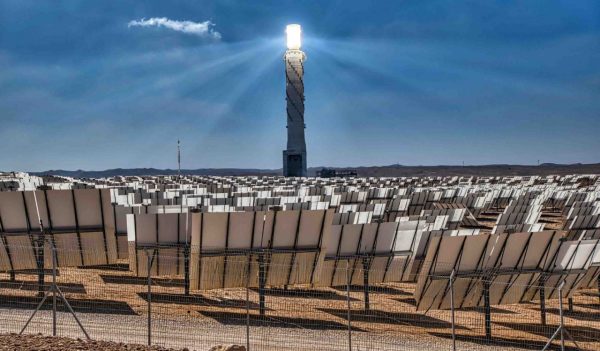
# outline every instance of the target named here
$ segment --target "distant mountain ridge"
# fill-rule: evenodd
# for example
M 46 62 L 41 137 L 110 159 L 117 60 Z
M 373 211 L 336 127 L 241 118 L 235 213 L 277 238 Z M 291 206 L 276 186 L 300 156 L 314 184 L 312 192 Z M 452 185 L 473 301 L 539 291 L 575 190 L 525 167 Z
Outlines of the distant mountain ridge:
M 499 164 L 468 166 L 445 165 L 431 166 L 413 166 L 395 165 L 348 167 L 326 167 L 336 169 L 356 169 L 359 176 L 366 177 L 401 176 L 498 176 L 519 175 L 523 176 L 534 175 L 548 175 L 555 174 L 559 175 L 572 174 L 600 174 L 600 163 L 588 164 L 563 164 L 545 163 L 538 166 L 528 165 L 517 165 Z M 117 176 L 168 175 L 175 175 L 179 172 L 174 169 L 136 168 L 117 168 L 98 171 L 77 170 L 73 171 L 65 170 L 51 170 L 40 172 L 28 172 L 34 175 L 54 175 L 78 178 L 100 178 Z M 251 175 L 270 176 L 283 174 L 281 169 L 207 168 L 198 169 L 182 169 L 180 173 L 190 175 L 238 176 Z M 308 169 L 309 176 L 313 176 L 324 167 L 312 167 Z
M 139 168 L 117 168 L 98 171 L 74 170 L 76 171 L 62 170 L 51 170 L 40 172 L 28 172 L 34 175 L 51 175 L 64 176 L 78 178 L 103 178 L 117 176 L 136 176 L 149 175 L 153 176 L 160 175 L 177 175 L 179 170 L 173 169 Z M 281 173 L 281 170 L 244 169 L 224 168 L 213 169 L 208 167 L 207 169 L 182 169 L 180 174 L 195 175 L 212 175 L 221 176 L 244 175 L 276 175 Z

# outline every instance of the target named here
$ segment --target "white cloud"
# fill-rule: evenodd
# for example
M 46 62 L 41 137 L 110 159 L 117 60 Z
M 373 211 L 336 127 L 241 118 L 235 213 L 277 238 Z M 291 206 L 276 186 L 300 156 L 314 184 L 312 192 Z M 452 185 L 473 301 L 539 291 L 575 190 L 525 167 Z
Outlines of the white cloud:
M 221 34 L 213 29 L 215 24 L 208 20 L 203 22 L 183 21 L 172 20 L 165 17 L 160 18 L 156 17 L 147 19 L 143 18 L 140 20 L 133 20 L 128 23 L 128 27 L 162 27 L 184 33 L 217 40 L 221 40 Z

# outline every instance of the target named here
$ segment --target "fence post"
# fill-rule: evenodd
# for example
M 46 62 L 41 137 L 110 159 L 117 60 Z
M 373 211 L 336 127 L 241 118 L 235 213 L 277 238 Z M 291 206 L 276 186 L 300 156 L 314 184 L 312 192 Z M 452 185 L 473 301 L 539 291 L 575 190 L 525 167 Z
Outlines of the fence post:
M 541 323 L 544 327 L 546 324 L 546 314 L 545 293 L 545 279 L 546 278 L 542 277 L 539 282 L 539 286 L 538 286 L 540 298 L 540 311 Z
M 370 309 L 369 292 L 369 264 L 367 256 L 362 258 L 363 277 L 363 281 L 364 301 L 364 307 L 367 312 Z
M 246 351 L 250 351 L 250 309 L 249 290 L 250 270 L 251 272 L 250 266 L 251 268 L 251 255 L 248 255 L 248 269 L 246 283 Z
M 349 260 L 347 260 L 346 263 L 346 291 L 347 307 L 347 311 L 348 333 L 348 350 L 351 351 L 352 349 L 352 338 L 351 317 L 351 313 L 350 290 L 350 279 Z
M 259 282 L 259 310 L 260 316 L 265 316 L 265 295 L 266 275 L 264 262 L 265 258 L 262 250 L 258 257 L 259 269 L 258 268 L 259 278 L 258 276 Z
M 146 251 L 147 257 L 147 309 L 148 313 L 147 318 L 147 343 L 149 347 L 151 344 L 151 337 L 152 333 L 151 329 L 152 325 L 151 306 L 151 284 L 152 286 L 151 277 L 151 272 L 152 258 L 149 250 Z
M 456 351 L 456 344 L 455 323 L 455 316 L 454 295 L 454 287 L 455 269 L 453 269 L 450 276 L 449 280 L 450 288 L 450 295 L 451 317 L 452 339 L 453 347 L 453 351 Z
M 562 290 L 564 283 L 564 282 L 559 285 L 558 295 L 559 293 L 559 308 L 560 324 L 559 328 L 560 330 L 561 350 L 562 351 L 564 351 L 564 331 L 563 333 L 564 328 L 563 307 L 563 301 Z
M 564 279 L 560 284 L 558 288 L 559 308 L 559 326 L 549 339 L 542 351 L 548 350 L 552 343 L 555 338 L 560 334 L 561 351 L 564 351 L 565 347 L 564 343 L 564 333 L 568 336 L 574 344 L 577 350 L 581 349 L 575 340 L 570 334 L 566 328 L 564 324 L 563 301 L 563 289 L 565 282 Z
M 51 285 L 52 293 L 52 320 L 53 336 L 57 336 L 57 310 L 56 287 L 56 262 L 57 260 L 56 249 L 54 245 L 51 245 L 52 273 L 52 287 Z
M 45 282 L 44 259 L 44 252 L 45 234 L 41 232 L 35 240 L 36 252 L 36 262 L 38 270 L 38 296 L 43 297 L 45 293 L 45 287 L 44 289 Z
M 491 315 L 490 298 L 489 293 L 490 289 L 490 285 L 489 281 L 484 278 L 483 287 L 484 308 L 485 316 L 485 331 L 486 337 L 487 339 L 491 339 L 492 335 L 491 326 Z
M 184 294 L 187 296 L 191 295 L 190 294 L 190 264 L 189 266 L 190 260 L 190 251 L 189 246 L 187 243 L 184 247 Z

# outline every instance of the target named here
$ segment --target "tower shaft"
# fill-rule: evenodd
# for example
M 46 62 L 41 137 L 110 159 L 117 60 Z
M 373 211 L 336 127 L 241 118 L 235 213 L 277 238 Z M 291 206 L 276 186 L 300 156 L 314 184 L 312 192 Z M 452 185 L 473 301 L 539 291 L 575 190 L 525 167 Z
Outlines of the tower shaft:
M 303 77 L 304 73 L 304 68 L 303 64 L 306 57 L 304 53 L 300 50 L 294 49 L 288 49 L 285 54 L 286 89 L 287 113 L 287 149 L 283 151 L 283 170 L 284 176 L 297 177 L 303 177 L 307 176 L 307 171 L 304 115 L 305 106 L 304 87 Z

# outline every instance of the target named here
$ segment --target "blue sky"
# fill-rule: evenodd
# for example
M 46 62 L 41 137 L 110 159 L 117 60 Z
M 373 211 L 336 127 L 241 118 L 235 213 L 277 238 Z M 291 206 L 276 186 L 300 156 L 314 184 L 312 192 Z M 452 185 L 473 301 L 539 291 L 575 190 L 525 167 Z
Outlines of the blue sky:
M 600 162 L 600 1 L 320 1 L 19 1 L 0 0 L 0 113 L 0 170 L 89 169 L 147 167 L 176 168 L 176 139 L 183 144 L 182 166 L 186 168 L 224 167 L 280 168 L 285 140 L 284 28 L 287 23 L 301 23 L 304 32 L 306 103 L 308 166 L 345 166 L 399 164 L 414 165 L 511 163 L 534 164 L 541 162 L 574 163 Z M 145 21 L 164 17 L 170 26 Z M 129 25 L 134 20 L 148 25 Z

